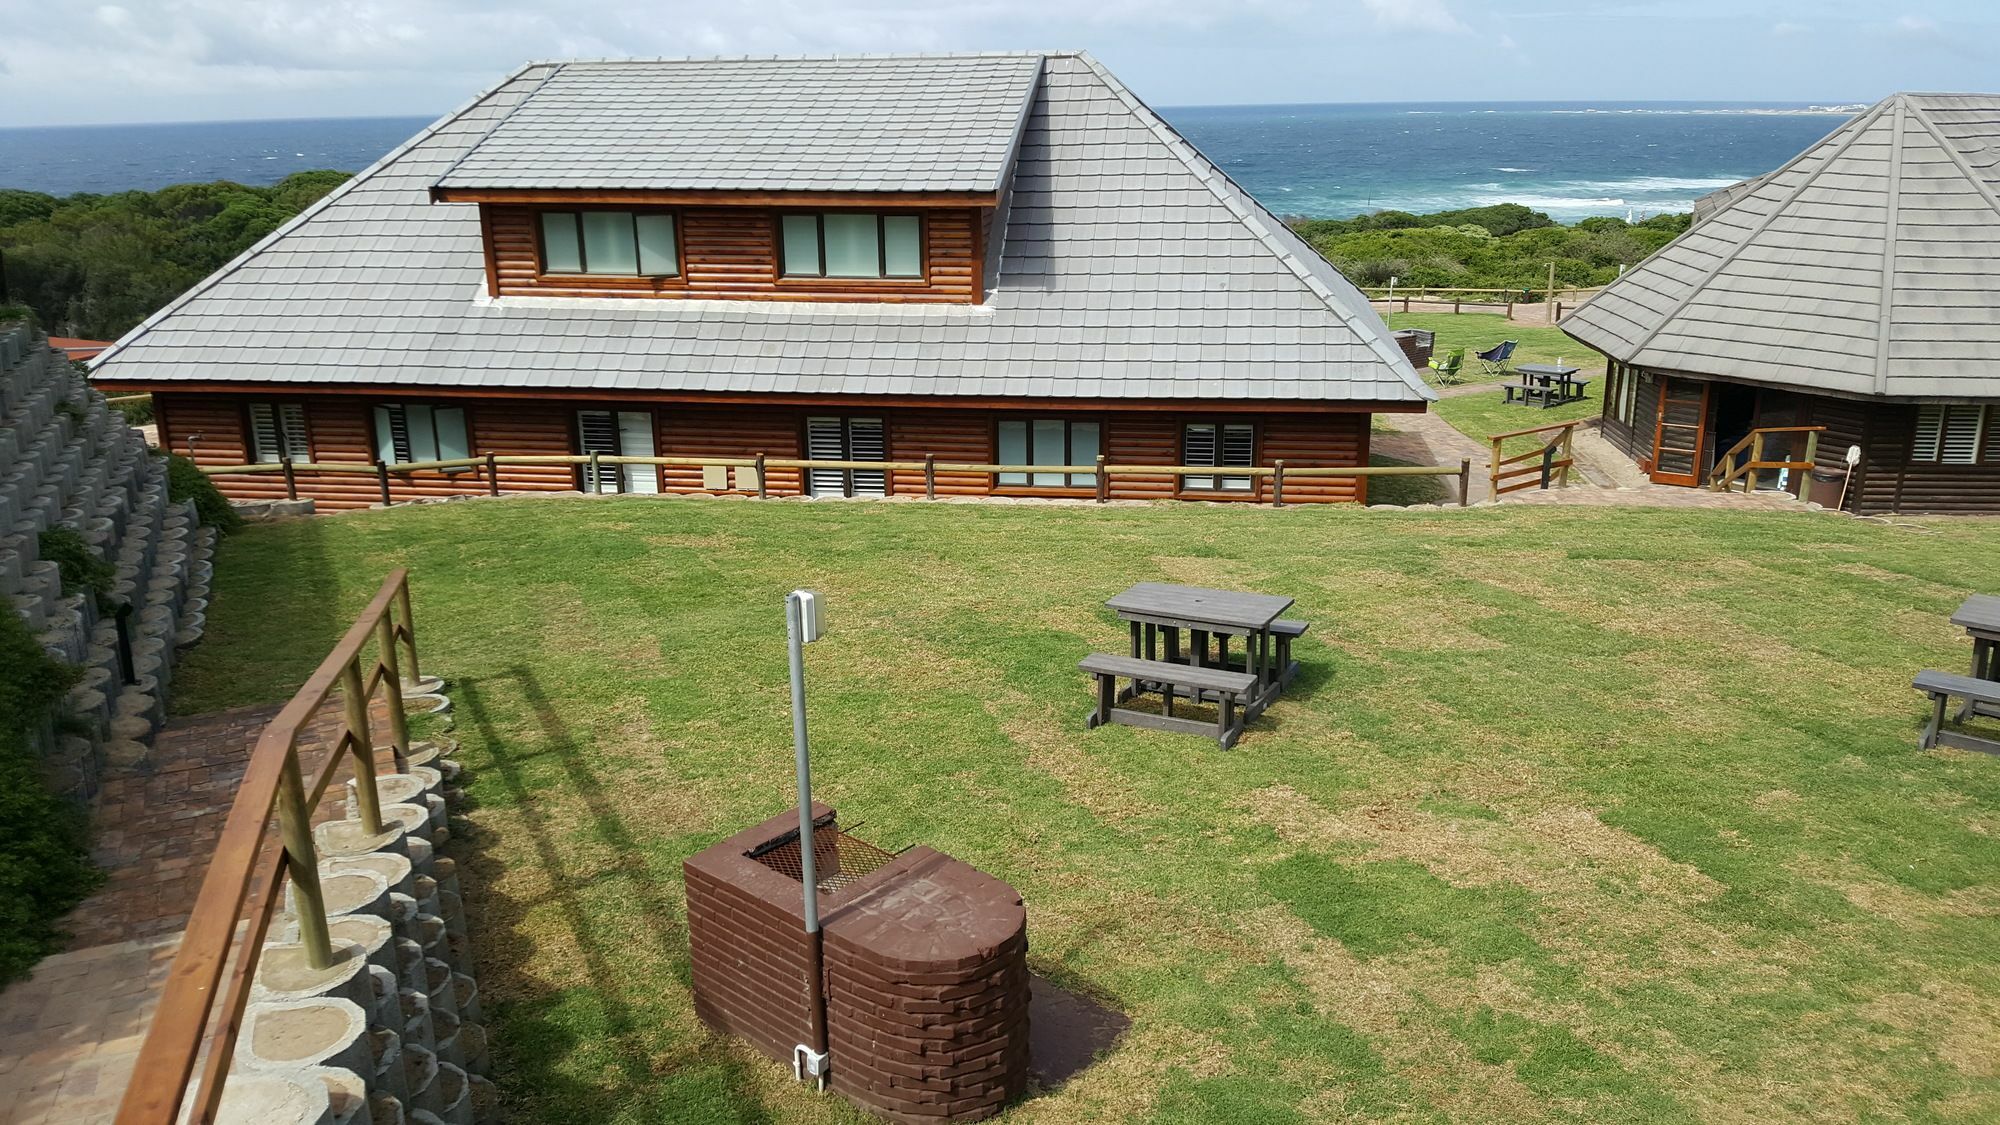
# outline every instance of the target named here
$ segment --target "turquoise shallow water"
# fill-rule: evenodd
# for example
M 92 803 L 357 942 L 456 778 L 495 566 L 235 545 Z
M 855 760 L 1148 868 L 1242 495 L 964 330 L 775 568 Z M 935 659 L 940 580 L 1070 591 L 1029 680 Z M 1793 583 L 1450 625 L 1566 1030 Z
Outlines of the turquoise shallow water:
M 1160 114 L 1270 209 L 1284 215 L 1345 216 L 1389 207 L 1418 212 L 1517 201 L 1567 221 L 1597 213 L 1624 216 L 1683 210 L 1705 191 L 1773 169 L 1845 120 L 1847 115 L 1794 105 L 1728 106 L 1686 103 L 1547 103 L 1164 107 Z M 429 119 L 412 117 L 0 129 L 0 186 L 55 193 L 121 191 L 216 178 L 265 185 L 296 171 L 318 168 L 361 169 L 423 127 Z

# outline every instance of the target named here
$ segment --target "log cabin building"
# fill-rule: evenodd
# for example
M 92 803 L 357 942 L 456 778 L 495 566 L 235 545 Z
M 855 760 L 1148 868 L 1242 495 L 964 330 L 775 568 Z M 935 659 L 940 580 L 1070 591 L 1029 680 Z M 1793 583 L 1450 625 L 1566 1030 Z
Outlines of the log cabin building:
M 1708 196 L 1696 207 L 1695 226 L 1562 320 L 1562 329 L 1609 360 L 1601 432 L 1660 483 L 1694 486 L 1709 481 L 1719 459 L 1754 429 L 1818 426 L 1811 499 L 1860 513 L 2000 512 L 2000 96 L 1900 94 L 1867 110 L 1778 170 Z M 1799 459 L 1804 437 L 1771 435 L 1768 440 L 1793 452 L 1766 460 Z M 1804 472 L 1786 472 L 1763 480 L 1797 494 Z
M 163 445 L 208 467 L 264 462 L 413 463 L 498 453 L 950 462 L 1023 466 L 1021 473 L 937 473 L 940 493 L 1093 496 L 1096 474 L 1027 471 L 1038 465 L 1214 465 L 1214 476 L 1112 476 L 1113 497 L 1263 500 L 1266 481 L 1227 470 L 1284 460 L 1288 467 L 1367 465 L 1371 412 L 1423 410 L 1433 396 L 1363 296 L 1086 54 L 554 62 L 530 64 L 416 136 L 123 337 L 95 366 L 105 390 L 152 392 Z M 572 465 L 499 466 L 501 490 L 748 491 L 753 476 L 693 466 L 618 465 L 590 483 Z M 762 482 L 773 494 L 876 495 L 923 491 L 922 473 L 774 467 Z M 489 490 L 485 469 L 393 472 L 395 500 Z M 330 508 L 379 500 L 369 475 L 299 472 L 299 492 Z M 1286 501 L 1363 501 L 1365 478 L 1297 478 Z M 218 476 L 235 499 L 283 495 L 279 475 Z

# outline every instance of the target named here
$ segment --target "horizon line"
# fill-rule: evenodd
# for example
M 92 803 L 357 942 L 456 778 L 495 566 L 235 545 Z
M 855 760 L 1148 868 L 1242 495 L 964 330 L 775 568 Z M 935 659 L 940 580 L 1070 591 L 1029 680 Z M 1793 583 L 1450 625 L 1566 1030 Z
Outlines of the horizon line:
M 1571 106 L 1594 107 L 1623 106 L 1707 106 L 1731 108 L 1783 108 L 1839 112 L 1846 107 L 1872 105 L 1877 99 L 1688 99 L 1666 98 L 1602 98 L 1598 99 L 1406 99 L 1354 101 L 1263 101 L 1156 104 L 1157 111 L 1208 109 L 1407 106 Z M 234 118 L 200 118 L 147 121 L 104 121 L 31 124 L 0 124 L 0 132 L 54 129 L 129 128 L 205 125 L 266 124 L 342 121 L 435 120 L 442 113 L 414 112 Z

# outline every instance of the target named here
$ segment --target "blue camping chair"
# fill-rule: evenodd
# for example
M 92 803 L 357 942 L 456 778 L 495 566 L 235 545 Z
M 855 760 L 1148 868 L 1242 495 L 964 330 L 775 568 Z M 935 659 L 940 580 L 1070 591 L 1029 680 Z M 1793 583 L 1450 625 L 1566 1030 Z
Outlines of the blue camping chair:
M 1508 340 L 1485 351 L 1475 353 L 1475 358 L 1482 362 L 1484 373 L 1489 376 L 1500 376 L 1508 373 L 1508 362 L 1518 345 L 1518 341 Z

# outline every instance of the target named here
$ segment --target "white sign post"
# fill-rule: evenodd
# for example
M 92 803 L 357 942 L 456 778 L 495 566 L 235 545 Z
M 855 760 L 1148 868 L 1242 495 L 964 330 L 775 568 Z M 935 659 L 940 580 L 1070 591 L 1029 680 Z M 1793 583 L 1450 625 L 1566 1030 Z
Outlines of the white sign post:
M 813 591 L 795 590 L 786 598 L 790 682 L 799 809 L 799 835 L 804 923 L 808 941 L 808 994 L 811 1042 L 797 1045 L 794 1052 L 795 1076 L 802 1080 L 811 1075 L 822 1092 L 826 1088 L 828 1064 L 822 981 L 822 952 L 817 901 L 808 728 L 805 705 L 803 646 L 820 638 L 822 626 L 818 595 Z

